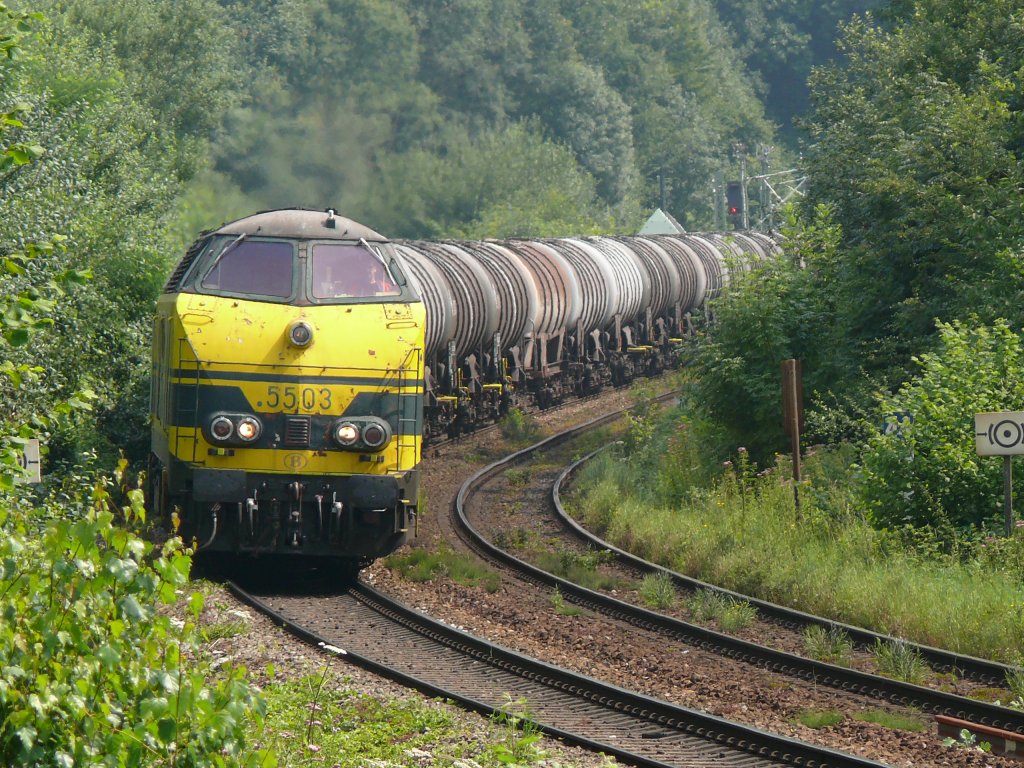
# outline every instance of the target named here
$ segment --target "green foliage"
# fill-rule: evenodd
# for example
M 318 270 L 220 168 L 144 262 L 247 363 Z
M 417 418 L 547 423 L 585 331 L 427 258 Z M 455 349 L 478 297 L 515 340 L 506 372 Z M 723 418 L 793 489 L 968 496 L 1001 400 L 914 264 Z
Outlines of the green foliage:
M 18 118 L 4 120 L 0 148 L 22 145 L 41 148 L 30 163 L 13 164 L 0 174 L 0 254 L 4 265 L 0 280 L 5 325 L 5 370 L 35 376 L 31 384 L 0 389 L 0 412 L 18 422 L 31 420 L 30 414 L 50 414 L 82 389 L 94 392 L 91 414 L 81 410 L 48 434 L 49 460 L 76 463 L 97 449 L 109 466 L 123 446 L 134 460 L 146 455 L 149 431 L 144 420 L 148 396 L 150 308 L 163 279 L 167 261 L 160 225 L 163 210 L 177 191 L 177 176 L 184 173 L 179 154 L 188 137 L 161 129 L 153 105 L 141 100 L 136 79 L 139 61 L 127 63 L 116 58 L 115 45 L 101 45 L 101 32 L 57 12 L 19 41 L 20 57 L 0 75 L 0 111 Z M 56 333 L 38 335 L 33 344 L 26 344 L 30 330 L 51 322 Z M 179 49 L 174 55 L 181 66 L 188 68 L 188 57 Z M 85 13 L 88 3 L 78 3 L 76 10 Z
M 809 93 L 806 83 L 813 67 L 825 64 L 836 57 L 835 41 L 840 23 L 846 21 L 853 15 L 881 5 L 875 0 L 716 0 L 715 5 L 723 22 L 733 34 L 736 46 L 746 63 L 763 84 L 762 92 L 769 117 L 789 130 L 783 133 L 792 134 L 794 120 L 806 111 Z
M 949 747 L 955 747 L 983 753 L 991 753 L 991 744 L 985 741 L 979 742 L 976 734 L 966 729 L 962 729 L 957 738 L 947 737 L 943 740 L 942 745 Z
M 917 651 L 901 640 L 884 642 L 878 639 L 873 651 L 878 672 L 883 675 L 907 682 L 917 684 L 923 681 L 928 669 L 926 663 Z
M 1006 686 L 1009 690 L 1011 695 L 1011 701 L 1021 702 L 1024 703 L 1024 669 L 1016 668 L 1007 672 L 1006 677 Z
M 1019 190 L 1022 181 L 1020 108 L 1022 51 L 1016 41 L 1021 29 L 1019 7 L 1011 0 L 921 0 L 911 12 L 891 14 L 889 29 L 861 21 L 847 27 L 842 45 L 846 55 L 845 66 L 822 69 L 812 80 L 814 110 L 808 123 L 811 139 L 807 158 L 812 184 L 809 200 L 831 204 L 844 234 L 841 269 L 833 286 L 838 324 L 844 327 L 861 366 L 896 386 L 902 379 L 910 356 L 922 350 L 935 331 L 934 319 L 949 322 L 976 314 L 985 325 L 1003 317 L 1020 326 L 1022 274 L 1017 253 L 1024 229 Z
M 830 727 L 843 721 L 845 717 L 842 712 L 834 710 L 802 710 L 796 714 L 794 721 L 815 730 Z
M 715 621 L 723 631 L 730 632 L 736 631 L 747 627 L 756 619 L 757 615 L 756 609 L 748 602 L 714 590 L 706 589 L 700 589 L 687 602 L 687 606 L 696 619 L 702 621 Z
M 859 493 L 876 525 L 895 528 L 905 524 L 943 528 L 991 527 L 1001 519 L 1001 461 L 976 455 L 973 424 L 975 413 L 1015 409 L 1024 397 L 1024 347 L 1018 334 L 1003 320 L 989 326 L 963 323 L 941 324 L 938 348 L 915 359 L 920 373 L 894 396 L 880 398 L 879 413 L 906 412 L 914 417 L 910 428 L 889 435 L 877 434 L 868 441 L 862 456 L 863 470 Z
M 876 724 L 890 729 L 921 733 L 929 730 L 929 721 L 920 714 L 895 712 L 884 710 L 867 710 L 853 713 L 853 719 L 858 721 Z
M 289 768 L 310 768 L 326 764 L 349 768 L 362 768 L 368 765 L 416 765 L 414 755 L 428 748 L 440 764 L 453 765 L 460 759 L 475 757 L 489 746 L 478 733 L 471 733 L 451 711 L 438 702 L 425 702 L 412 697 L 391 699 L 368 696 L 351 688 L 328 667 L 320 673 L 295 679 L 276 678 L 264 693 L 267 703 L 267 715 L 261 729 L 253 728 L 253 738 L 273 749 L 279 765 Z M 495 738 L 503 741 L 505 734 L 500 732 Z
M 199 653 L 200 634 L 195 627 L 203 600 L 197 592 L 189 600 L 189 617 L 178 625 L 162 607 L 177 603 L 187 581 L 192 559 L 179 540 L 170 540 L 158 551 L 124 525 L 145 519 L 140 490 L 130 491 L 115 523 L 111 496 L 101 482 L 26 514 L 6 498 L 0 507 L 0 612 L 0 656 L 5 660 L 0 690 L 0 756 L 6 765 L 157 765 L 169 760 L 183 766 L 248 764 L 262 757 L 248 750 L 245 733 L 249 719 L 261 717 L 263 704 L 244 678 L 244 669 L 222 671 L 218 680 L 210 682 L 210 668 Z
M 505 472 L 506 479 L 510 488 L 517 489 L 524 487 L 529 483 L 532 472 L 530 468 L 525 467 L 523 468 L 516 468 L 510 469 Z
M 567 604 L 563 595 L 557 585 L 556 585 L 549 599 L 549 601 L 557 614 L 564 616 L 578 616 L 584 613 L 583 609 L 575 605 Z
M 612 552 L 605 550 L 589 550 L 581 551 L 563 546 L 556 542 L 553 546 L 538 548 L 528 554 L 529 560 L 543 570 L 589 589 L 614 589 L 621 586 L 614 576 L 604 573 L 599 566 L 615 557 Z
M 755 462 L 765 465 L 776 451 L 788 450 L 789 443 L 782 426 L 780 365 L 785 358 L 801 359 L 805 395 L 809 397 L 841 387 L 849 388 L 851 357 L 842 339 L 843 329 L 835 325 L 832 293 L 829 287 L 838 268 L 837 251 L 840 235 L 828 207 L 821 206 L 807 222 L 789 212 L 784 232 L 785 254 L 755 265 L 735 277 L 720 299 L 711 304 L 715 323 L 688 348 L 687 361 L 693 371 L 686 392 L 688 413 L 695 415 L 693 425 L 712 456 L 721 461 L 740 445 L 746 446 Z
M 1024 636 L 1024 596 L 1020 576 L 1024 538 L 978 542 L 962 540 L 955 555 L 946 554 L 930 533 L 910 539 L 878 531 L 870 525 L 851 494 L 854 452 L 818 449 L 805 455 L 800 514 L 796 514 L 788 462 L 757 473 L 738 459 L 723 476 L 708 485 L 690 487 L 680 498 L 658 499 L 649 490 L 664 485 L 653 474 L 646 450 L 627 460 L 602 454 L 581 470 L 571 504 L 580 519 L 614 544 L 674 570 L 729 589 L 847 623 L 976 656 L 1017 663 Z M 666 412 L 665 421 L 678 419 L 678 412 Z
M 843 630 L 836 627 L 826 628 L 820 625 L 812 625 L 807 627 L 804 633 L 804 646 L 807 653 L 812 658 L 841 666 L 849 666 L 853 645 L 847 633 Z
M 513 408 L 499 421 L 499 428 L 506 439 L 516 444 L 527 445 L 537 440 L 539 433 L 539 426 L 534 418 L 517 408 Z
M 499 574 L 469 555 L 445 550 L 433 553 L 415 547 L 406 554 L 397 554 L 389 556 L 384 562 L 387 566 L 398 570 L 402 577 L 415 582 L 430 582 L 442 576 L 447 576 L 454 582 L 467 586 L 482 586 L 489 592 L 496 592 L 501 583 Z
M 771 129 L 742 66 L 731 54 L 723 28 L 707 2 L 672 2 L 649 7 L 613 0 L 576 7 L 553 2 L 533 3 L 474 0 L 381 3 L 370 0 L 321 0 L 281 5 L 234 0 L 224 3 L 239 29 L 244 58 L 253 63 L 251 101 L 227 112 L 214 167 L 259 207 L 278 204 L 335 205 L 390 235 L 406 237 L 556 235 L 636 227 L 642 220 L 639 207 L 656 204 L 655 174 L 668 176 L 671 207 L 686 219 L 710 225 L 712 211 L 706 180 L 724 165 L 722 150 L 740 137 L 752 145 L 770 139 Z
M 581 168 L 569 148 L 544 138 L 537 122 L 526 122 L 480 131 L 475 137 L 459 130 L 450 130 L 443 155 L 428 146 L 381 159 L 381 180 L 365 196 L 365 217 L 391 236 L 420 237 L 458 236 L 474 238 L 524 236 L 563 236 L 569 233 L 589 234 L 607 230 L 617 223 L 597 193 L 594 177 Z M 625 224 L 639 224 L 639 214 Z
M 107 50 L 117 62 L 121 74 L 111 76 L 103 91 L 123 77 L 126 100 L 142 105 L 159 118 L 149 128 L 158 135 L 164 152 L 170 152 L 171 167 L 181 180 L 191 177 L 202 158 L 206 138 L 220 126 L 223 113 L 242 98 L 249 69 L 240 56 L 240 36 L 223 34 L 230 22 L 225 11 L 216 0 L 127 0 L 114 6 L 101 0 L 76 0 L 72 3 L 37 0 L 32 4 L 49 17 L 57 39 L 64 43 L 80 37 L 90 49 Z M 64 88 L 67 102 L 92 96 L 88 91 Z M 66 73 L 61 82 L 76 79 Z
M 507 695 L 507 701 L 492 717 L 495 723 L 502 727 L 506 733 L 504 742 L 491 745 L 489 752 L 499 764 L 516 766 L 529 765 L 543 760 L 547 754 L 537 745 L 543 735 L 534 720 L 526 699 L 513 700 Z
M 667 573 L 661 571 L 645 575 L 642 580 L 639 591 L 643 603 L 650 607 L 663 610 L 669 608 L 674 604 L 676 597 L 676 590 L 673 580 Z

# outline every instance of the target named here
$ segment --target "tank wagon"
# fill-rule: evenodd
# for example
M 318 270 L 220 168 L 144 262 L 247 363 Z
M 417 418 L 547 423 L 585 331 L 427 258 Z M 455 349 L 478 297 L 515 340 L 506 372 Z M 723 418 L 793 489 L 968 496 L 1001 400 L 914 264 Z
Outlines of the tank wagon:
M 259 213 L 201 234 L 173 271 L 158 302 L 154 328 L 151 405 L 152 447 L 147 493 L 150 509 L 170 522 L 203 553 L 245 555 L 326 563 L 344 576 L 401 545 L 415 522 L 421 452 L 426 439 L 460 434 L 529 402 L 545 408 L 567 397 L 586 395 L 674 365 L 678 343 L 690 330 L 690 313 L 720 293 L 731 270 L 770 255 L 778 247 L 766 234 L 750 233 L 468 241 L 391 240 L 334 212 L 289 209 Z
M 292 209 L 260 213 L 202 234 L 174 269 L 158 301 L 153 336 L 151 407 L 152 447 L 147 486 L 150 509 L 172 523 L 187 540 L 196 540 L 200 556 L 235 554 L 320 562 L 344 577 L 403 543 L 415 519 L 422 434 L 425 309 L 389 242 L 375 231 L 333 213 Z
M 452 436 L 499 417 L 525 399 L 545 408 L 567 397 L 589 395 L 608 385 L 619 386 L 639 375 L 655 374 L 676 363 L 675 347 L 690 330 L 692 312 L 720 294 L 730 270 L 764 258 L 778 249 L 769 236 L 750 232 L 723 234 L 690 234 L 637 237 L 582 237 L 536 240 L 468 241 L 395 240 L 395 249 L 426 306 L 427 334 L 425 345 L 425 439 Z

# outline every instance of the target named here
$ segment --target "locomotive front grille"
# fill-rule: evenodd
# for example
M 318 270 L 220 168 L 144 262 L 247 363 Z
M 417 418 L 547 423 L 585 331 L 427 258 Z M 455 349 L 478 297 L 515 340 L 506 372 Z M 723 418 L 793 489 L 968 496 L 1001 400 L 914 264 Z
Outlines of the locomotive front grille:
M 311 429 L 311 421 L 309 416 L 291 416 L 286 419 L 284 440 L 286 445 L 295 447 L 308 446 L 310 441 Z

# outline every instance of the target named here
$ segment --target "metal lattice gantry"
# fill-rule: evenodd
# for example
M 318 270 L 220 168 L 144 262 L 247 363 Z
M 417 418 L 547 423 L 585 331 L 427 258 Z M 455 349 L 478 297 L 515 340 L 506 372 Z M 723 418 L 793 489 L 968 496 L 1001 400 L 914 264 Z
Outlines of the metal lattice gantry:
M 801 169 L 789 169 L 781 171 L 766 173 L 753 177 L 749 180 L 757 185 L 760 203 L 758 214 L 754 223 L 754 228 L 763 231 L 775 229 L 775 216 L 778 209 L 788 202 L 805 195 L 805 188 L 808 177 Z

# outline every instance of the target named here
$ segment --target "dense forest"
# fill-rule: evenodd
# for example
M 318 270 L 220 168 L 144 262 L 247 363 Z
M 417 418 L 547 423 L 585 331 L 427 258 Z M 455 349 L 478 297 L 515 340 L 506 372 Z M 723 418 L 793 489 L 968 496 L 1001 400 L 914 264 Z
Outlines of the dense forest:
M 895 3 L 878 14 L 878 24 L 862 20 L 849 24 L 842 39 L 843 63 L 821 68 L 812 75 L 804 152 L 811 188 L 790 233 L 789 259 L 768 265 L 717 307 L 719 326 L 712 339 L 697 350 L 699 403 L 721 452 L 743 444 L 762 462 L 787 445 L 778 415 L 778 361 L 792 356 L 803 360 L 809 444 L 851 442 L 859 453 L 856 477 L 865 505 L 879 525 L 929 527 L 945 531 L 944 541 L 956 531 L 999 528 L 1002 490 L 999 463 L 975 456 L 973 421 L 975 412 L 1019 410 L 1024 237 L 1021 111 L 1024 99 L 1020 45 L 1024 13 L 1017 2 L 925 1 Z M 892 413 L 907 414 L 914 422 L 907 433 L 881 435 L 882 419 Z
M 775 15 L 764 0 L 714 6 L 707 0 L 676 0 L 638 5 L 617 0 L 582 4 L 559 2 L 316 0 L 267 3 L 250 0 L 137 0 L 115 4 L 100 0 L 12 2 L 24 33 L 0 68 L 0 109 L 6 113 L 4 144 L 34 149 L 0 169 L 0 247 L 11 254 L 47 245 L 46 258 L 27 259 L 3 278 L 8 295 L 52 283 L 47 319 L 57 331 L 6 351 L 22 379 L 45 367 L 46 376 L 2 395 L 4 415 L 14 423 L 51 411 L 54 399 L 88 395 L 91 411 L 50 435 L 51 461 L 78 461 L 91 450 L 146 455 L 147 329 L 153 298 L 169 266 L 197 231 L 254 210 L 281 205 L 333 206 L 391 236 L 509 236 L 634 231 L 658 202 L 659 175 L 665 182 L 667 208 L 689 227 L 713 227 L 716 180 L 735 173 L 735 143 L 754 151 L 779 139 L 761 97 L 770 92 L 804 92 L 813 57 L 792 57 L 797 40 L 831 46 L 835 22 L 861 6 L 856 2 L 830 4 L 825 25 L 815 3 L 791 1 Z M 91 276 L 89 282 L 66 294 L 54 280 Z M 770 17 L 787 31 L 766 39 L 767 28 L 754 20 Z M 793 155 L 779 140 L 776 157 Z

